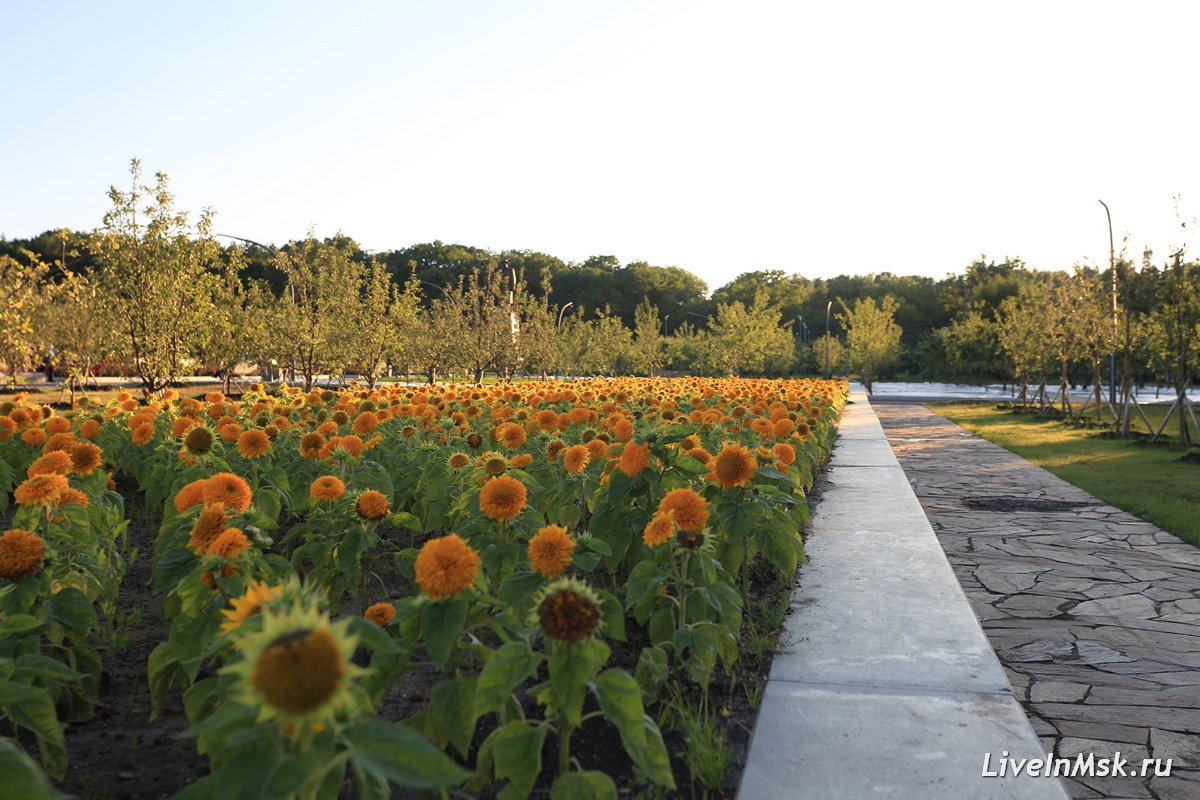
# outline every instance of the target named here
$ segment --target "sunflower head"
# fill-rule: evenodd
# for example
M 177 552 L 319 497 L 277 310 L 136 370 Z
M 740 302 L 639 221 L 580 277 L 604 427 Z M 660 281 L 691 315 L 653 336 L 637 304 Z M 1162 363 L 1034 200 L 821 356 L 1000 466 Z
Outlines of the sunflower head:
M 461 452 L 455 452 L 448 458 L 448 466 L 455 469 L 465 466 L 469 463 L 469 456 Z
M 480 506 L 485 515 L 494 520 L 503 522 L 517 517 L 525 507 L 527 496 L 526 488 L 519 480 L 506 475 L 489 479 L 480 492 Z
M 374 490 L 367 490 L 360 495 L 356 503 L 356 513 L 363 519 L 371 521 L 378 520 L 387 515 L 389 511 L 389 503 L 387 497 L 381 492 Z
M 548 637 L 569 644 L 575 644 L 591 638 L 602 621 L 603 617 L 598 597 L 585 583 L 574 579 L 562 578 L 547 586 L 540 595 L 535 612 L 537 623 Z
M 575 542 L 568 534 L 565 527 L 557 525 L 550 525 L 540 529 L 531 539 L 528 545 L 529 558 L 533 568 L 546 577 L 553 579 L 560 575 L 572 561 Z
M 69 488 L 69 481 L 64 475 L 55 473 L 36 475 L 28 478 L 14 489 L 14 500 L 21 505 L 51 505 L 57 500 L 59 496 Z
M 712 470 L 707 479 L 725 488 L 741 486 L 749 482 L 758 468 L 758 463 L 753 454 L 745 447 L 739 444 L 731 442 L 726 442 L 719 453 L 715 456 L 709 464 Z
M 252 492 L 247 482 L 238 475 L 223 471 L 212 476 L 205 481 L 202 497 L 205 503 L 223 503 L 228 507 L 239 513 L 245 511 L 249 506 L 252 500 Z
M 435 600 L 456 595 L 468 588 L 475 582 L 480 559 L 478 553 L 456 534 L 426 541 L 418 555 L 415 564 L 415 578 L 422 591 Z
M 643 532 L 643 541 L 651 549 L 667 542 L 676 529 L 676 524 L 673 510 L 668 510 L 657 513 L 646 526 Z
M 356 707 L 351 691 L 352 681 L 364 671 L 351 662 L 357 638 L 346 632 L 350 618 L 331 623 L 327 614 L 310 602 L 299 601 L 281 608 L 269 605 L 262 608 L 262 629 L 246 635 L 236 641 L 241 658 L 221 671 L 238 677 L 238 697 L 244 703 L 258 709 L 258 722 L 276 720 L 286 732 L 297 734 L 345 715 Z
M 43 540 L 32 532 L 19 528 L 5 531 L 0 537 L 0 578 L 14 580 L 34 574 L 40 569 L 45 552 L 45 546 Z
M 214 439 L 212 432 L 206 427 L 201 425 L 193 427 L 188 431 L 184 441 L 184 446 L 191 455 L 196 456 L 202 456 L 208 453 L 211 449 L 213 445 Z
M 669 491 L 660 502 L 658 508 L 659 512 L 669 511 L 673 512 L 675 521 L 681 530 L 696 532 L 703 530 L 709 517 L 709 512 L 707 504 L 703 497 L 690 488 L 680 488 Z
M 239 453 L 247 458 L 259 458 L 266 454 L 271 449 L 271 439 L 265 430 L 249 429 L 238 435 L 236 440 Z
M 388 625 L 396 615 L 396 608 L 391 602 L 382 602 L 371 605 L 364 613 L 363 617 L 381 627 Z
M 335 501 L 342 497 L 345 491 L 345 485 L 337 476 L 327 476 L 320 477 L 313 481 L 310 487 L 310 496 L 317 500 L 322 500 Z

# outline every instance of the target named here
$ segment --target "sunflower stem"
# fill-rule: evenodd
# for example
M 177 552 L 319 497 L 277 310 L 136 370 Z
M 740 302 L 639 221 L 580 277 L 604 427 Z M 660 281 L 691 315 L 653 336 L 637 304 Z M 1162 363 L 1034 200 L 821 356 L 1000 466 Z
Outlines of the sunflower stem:
M 564 775 L 569 771 L 570 763 L 570 738 L 574 730 L 573 726 L 568 725 L 564 723 L 560 732 L 559 743 L 559 764 L 558 773 L 560 777 Z
M 687 612 L 686 605 L 688 589 L 687 584 L 687 579 L 690 554 L 690 550 L 684 549 L 681 564 L 680 576 L 678 582 L 677 590 L 679 597 L 679 629 L 685 629 L 687 622 Z

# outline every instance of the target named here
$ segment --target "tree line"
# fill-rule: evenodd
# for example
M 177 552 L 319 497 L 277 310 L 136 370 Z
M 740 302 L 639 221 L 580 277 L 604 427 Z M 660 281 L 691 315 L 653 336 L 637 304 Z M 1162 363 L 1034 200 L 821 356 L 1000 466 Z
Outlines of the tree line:
M 1047 381 L 1097 384 L 1109 374 L 1113 352 L 1119 352 L 1121 381 L 1190 383 L 1195 357 L 1198 268 L 1182 254 L 1159 266 L 1147 252 L 1138 268 L 1123 255 L 1116 262 L 1115 311 L 1111 270 L 1077 267 L 1069 273 L 1032 270 L 1016 257 L 992 262 L 983 257 L 942 280 L 880 272 L 815 280 L 777 270 L 750 270 L 710 292 L 702 279 L 684 269 L 598 255 L 578 264 L 529 250 L 494 251 L 436 241 L 379 253 L 365 252 L 350 236 L 308 237 L 277 246 L 217 235 L 208 210 L 193 219 L 176 208 L 166 174 L 146 183 L 135 160 L 129 190 L 110 189 L 111 208 L 95 232 L 55 230 L 27 240 L 0 240 L 0 359 L 10 374 L 52 357 L 62 369 L 83 376 L 102 364 L 118 363 L 152 392 L 190 371 L 228 372 L 244 360 L 285 372 L 311 386 L 315 376 L 357 374 L 372 382 L 389 373 L 439 375 L 530 374 L 649 374 L 670 370 L 710 374 L 815 374 L 853 370 L 866 380 L 899 375 L 920 379 L 1043 384 Z

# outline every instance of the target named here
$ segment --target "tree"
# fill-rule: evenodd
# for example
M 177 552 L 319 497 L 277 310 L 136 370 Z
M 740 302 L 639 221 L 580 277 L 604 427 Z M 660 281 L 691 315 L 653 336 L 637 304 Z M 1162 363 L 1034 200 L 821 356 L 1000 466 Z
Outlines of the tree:
M 842 310 L 837 316 L 847 331 L 847 358 L 852 369 L 856 370 L 868 394 L 872 394 L 875 377 L 899 358 L 902 330 L 894 319 L 899 304 L 892 296 L 886 296 L 880 305 L 872 298 L 859 298 L 852 309 L 839 299 Z
M 632 371 L 653 376 L 653 372 L 661 366 L 663 344 L 662 325 L 657 308 L 647 298 L 635 310 L 634 340 L 628 354 L 630 366 Z
M 24 251 L 22 260 L 7 254 L 0 255 L 0 357 L 15 381 L 15 373 L 25 366 L 29 356 L 38 343 L 33 330 L 32 317 L 38 303 L 42 280 L 49 267 L 30 251 Z
M 45 286 L 35 317 L 35 328 L 45 347 L 53 343 L 56 350 L 56 360 L 64 373 L 73 404 L 76 389 L 84 389 L 93 367 L 113 354 L 119 342 L 117 334 L 119 326 L 107 302 L 104 290 L 95 276 L 81 276 L 67 271 L 59 282 Z
M 486 371 L 509 372 L 517 367 L 521 361 L 520 344 L 520 323 L 518 299 L 524 292 L 524 284 L 515 271 L 492 261 L 483 269 L 475 271 L 461 280 L 458 288 L 447 293 L 459 317 L 460 328 L 454 339 L 453 360 L 470 371 L 475 383 L 481 383 Z
M 787 372 L 795 360 L 795 345 L 789 323 L 780 327 L 778 307 L 770 303 L 765 292 L 759 292 L 749 307 L 739 301 L 718 305 L 715 317 L 710 323 L 701 361 L 702 368 L 711 373 L 727 375 L 770 372 L 777 373 Z
M 348 353 L 354 333 L 353 321 L 360 310 L 358 304 L 363 267 L 354 257 L 358 246 L 344 237 L 320 242 L 311 236 L 302 241 L 290 243 L 275 254 L 277 267 L 287 276 L 286 293 L 274 310 L 271 328 L 273 335 L 269 353 L 303 378 L 305 391 L 311 390 L 319 373 L 328 371 L 340 373 L 349 363 Z
M 1007 297 L 1000 302 L 996 315 L 996 327 L 997 343 L 1006 358 L 1016 384 L 1021 387 L 1019 398 L 1021 402 L 1028 402 L 1028 386 L 1039 380 L 1045 369 L 1048 357 L 1045 341 L 1045 320 L 1049 315 L 1049 296 L 1047 287 L 1039 284 L 1026 284 L 1020 288 L 1018 294 Z
M 193 227 L 184 213 L 176 211 L 165 172 L 156 173 L 154 187 L 141 184 L 141 163 L 135 158 L 131 163 L 132 188 L 126 193 L 113 186 L 108 193 L 113 206 L 104 218 L 103 227 L 92 233 L 90 248 L 97 258 L 103 286 L 121 332 L 121 350 L 142 382 L 142 390 L 147 396 L 161 391 L 185 372 L 202 336 L 207 316 L 215 312 L 211 299 L 212 282 L 220 249 L 211 235 L 212 211 L 206 208 Z

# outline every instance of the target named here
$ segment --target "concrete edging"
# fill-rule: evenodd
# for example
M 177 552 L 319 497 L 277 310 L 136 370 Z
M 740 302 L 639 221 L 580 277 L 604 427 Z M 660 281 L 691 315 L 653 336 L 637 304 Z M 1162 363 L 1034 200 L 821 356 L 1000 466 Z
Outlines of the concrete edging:
M 827 487 L 814 514 L 808 558 L 763 695 L 738 795 L 745 800 L 784 798 L 907 798 L 1065 800 L 1067 793 L 1058 778 L 1029 775 L 982 777 L 985 754 L 991 754 L 991 770 L 999 772 L 1000 759 L 1047 758 L 1012 690 L 862 389 L 855 388 L 843 413 Z

